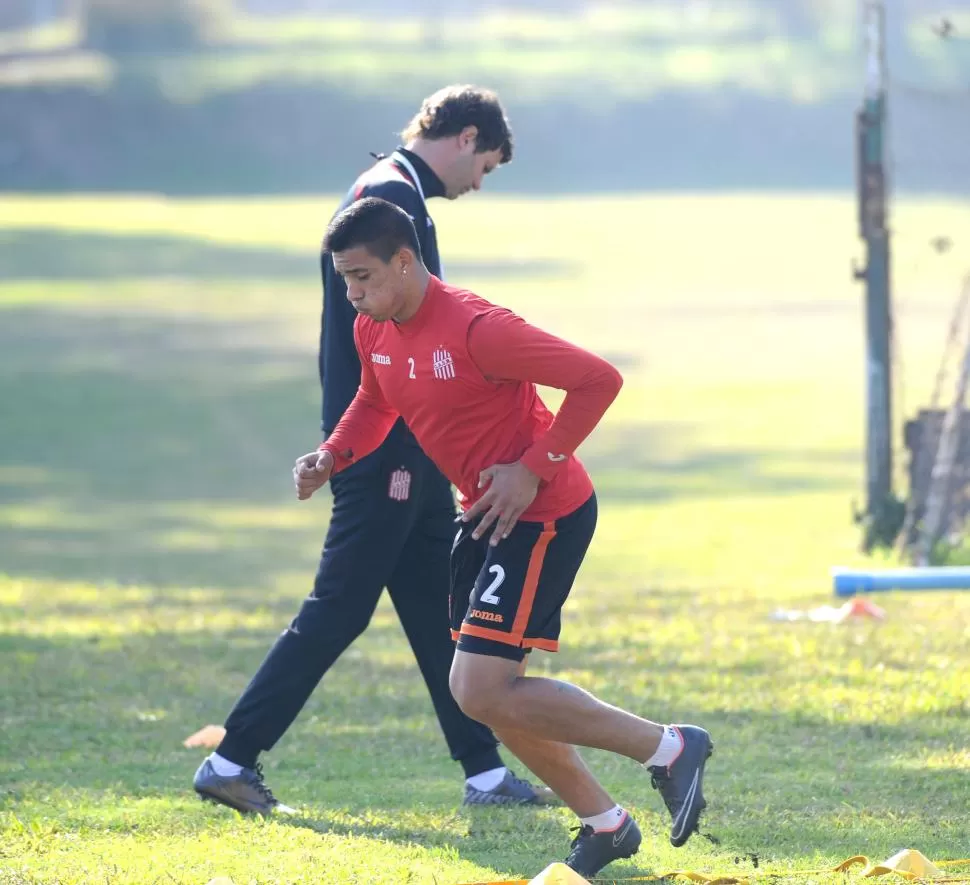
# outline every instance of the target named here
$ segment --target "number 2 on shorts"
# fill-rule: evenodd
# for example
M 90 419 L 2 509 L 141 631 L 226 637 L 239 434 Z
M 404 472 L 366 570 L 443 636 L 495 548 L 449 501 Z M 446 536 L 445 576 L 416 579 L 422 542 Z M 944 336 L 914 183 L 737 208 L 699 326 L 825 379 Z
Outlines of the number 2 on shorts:
M 501 565 L 495 564 L 488 569 L 489 573 L 494 575 L 493 580 L 483 592 L 480 598 L 481 602 L 492 605 L 497 605 L 500 601 L 500 597 L 493 592 L 498 589 L 505 580 L 505 570 Z

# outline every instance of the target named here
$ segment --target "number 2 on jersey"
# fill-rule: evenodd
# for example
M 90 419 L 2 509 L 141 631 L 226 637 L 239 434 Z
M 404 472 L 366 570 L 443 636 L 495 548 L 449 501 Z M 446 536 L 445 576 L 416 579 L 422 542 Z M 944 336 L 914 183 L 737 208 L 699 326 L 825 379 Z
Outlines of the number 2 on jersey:
M 497 605 L 500 601 L 500 597 L 493 592 L 505 581 L 505 570 L 501 565 L 495 564 L 490 567 L 488 571 L 495 576 L 493 580 L 483 592 L 480 598 L 481 602 L 492 605 Z
M 415 361 L 413 357 L 408 357 L 409 369 L 409 379 L 416 379 L 415 370 Z

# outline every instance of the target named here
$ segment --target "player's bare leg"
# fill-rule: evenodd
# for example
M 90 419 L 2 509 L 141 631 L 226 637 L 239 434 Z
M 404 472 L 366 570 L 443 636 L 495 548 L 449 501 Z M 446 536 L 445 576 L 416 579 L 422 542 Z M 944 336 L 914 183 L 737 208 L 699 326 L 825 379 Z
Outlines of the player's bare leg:
M 615 803 L 589 770 L 573 745 L 541 739 L 523 730 L 509 728 L 495 732 L 498 739 L 539 778 L 546 784 L 581 818 L 599 814 L 613 807 Z M 519 677 L 524 675 L 527 664 L 526 658 L 518 666 L 516 672 Z
M 604 867 L 616 860 L 633 856 L 639 849 L 642 837 L 639 828 L 623 807 L 617 805 L 588 769 L 573 745 L 539 737 L 525 729 L 507 724 L 494 730 L 496 735 L 528 768 L 541 777 L 580 818 L 579 834 L 573 840 L 566 864 L 583 875 L 594 876 Z M 499 684 L 524 680 L 525 661 L 518 663 L 499 658 L 461 653 L 478 661 L 495 662 L 494 677 Z M 452 666 L 452 688 L 460 705 L 463 694 L 455 689 L 463 670 Z M 503 723 L 517 723 L 517 716 L 502 717 Z M 465 690 L 473 693 L 475 680 L 471 680 L 472 687 Z M 502 694 L 500 689 L 488 696 Z
M 496 737 L 511 752 L 534 774 L 552 789 L 561 800 L 581 818 L 598 814 L 613 807 L 615 803 L 589 770 L 573 745 L 539 739 L 532 736 L 526 732 L 510 729 L 495 731 Z
M 655 753 L 663 734 L 663 726 L 603 702 L 579 687 L 563 681 L 542 677 L 519 676 L 519 663 L 503 658 L 465 652 L 457 649 L 451 673 L 451 688 L 456 699 L 467 715 L 498 730 L 506 729 L 526 732 L 540 739 L 607 750 L 644 763 Z
M 713 747 L 707 732 L 695 726 L 663 726 L 603 702 L 582 689 L 564 681 L 522 675 L 519 663 L 502 657 L 458 651 L 452 665 L 450 685 L 457 702 L 470 717 L 484 723 L 500 734 L 525 732 L 535 740 L 604 749 L 632 759 L 646 766 L 672 817 L 671 843 L 682 846 L 696 829 L 699 816 L 706 804 L 702 788 L 704 767 Z M 557 776 L 544 773 L 542 778 L 558 793 Z M 573 799 L 584 804 L 592 795 L 584 791 Z M 582 819 L 583 815 L 563 794 L 559 794 Z M 523 742 L 523 754 L 537 751 Z M 561 764 L 568 765 L 568 756 L 560 754 Z M 517 755 L 515 746 L 508 746 Z

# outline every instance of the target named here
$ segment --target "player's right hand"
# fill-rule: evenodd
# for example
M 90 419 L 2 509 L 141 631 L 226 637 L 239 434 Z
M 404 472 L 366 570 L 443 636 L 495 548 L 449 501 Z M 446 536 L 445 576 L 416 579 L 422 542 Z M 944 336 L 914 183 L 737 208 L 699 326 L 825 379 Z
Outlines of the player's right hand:
M 331 452 L 318 450 L 302 456 L 296 460 L 293 470 L 293 477 L 298 499 L 303 500 L 309 499 L 316 491 L 328 482 L 334 466 L 334 460 Z

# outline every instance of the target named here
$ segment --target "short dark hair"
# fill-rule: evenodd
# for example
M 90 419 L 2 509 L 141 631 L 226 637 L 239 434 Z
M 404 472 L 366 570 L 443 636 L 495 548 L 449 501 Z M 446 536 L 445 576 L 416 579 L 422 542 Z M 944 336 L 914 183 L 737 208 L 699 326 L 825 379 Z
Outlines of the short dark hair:
M 410 248 L 421 261 L 421 251 L 416 231 L 410 216 L 399 207 L 381 198 L 365 197 L 355 202 L 337 214 L 330 222 L 323 241 L 323 252 L 340 252 L 359 246 L 365 247 L 369 253 L 387 263 L 403 247 Z
M 442 88 L 424 100 L 420 109 L 400 135 L 404 144 L 417 137 L 435 140 L 460 134 L 467 126 L 477 127 L 476 153 L 501 150 L 501 164 L 511 161 L 513 150 L 513 140 L 511 130 L 502 105 L 496 93 L 484 88 L 468 85 L 455 85 Z

